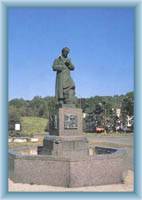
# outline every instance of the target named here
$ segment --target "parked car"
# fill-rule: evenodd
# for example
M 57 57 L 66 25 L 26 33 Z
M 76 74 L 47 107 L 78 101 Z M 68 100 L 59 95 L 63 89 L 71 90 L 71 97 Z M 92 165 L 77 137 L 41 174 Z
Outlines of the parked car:
M 101 133 L 105 131 L 105 129 L 101 127 L 96 127 L 96 133 Z

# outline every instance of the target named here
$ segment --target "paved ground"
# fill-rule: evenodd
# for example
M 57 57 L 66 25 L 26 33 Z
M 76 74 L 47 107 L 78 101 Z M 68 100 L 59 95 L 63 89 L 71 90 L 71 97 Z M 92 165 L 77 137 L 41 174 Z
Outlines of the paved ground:
M 120 145 L 133 146 L 133 136 L 134 135 L 130 134 L 126 136 L 102 136 L 98 134 L 97 136 L 95 135 L 94 137 L 93 134 L 91 134 L 87 136 L 91 143 L 92 141 L 99 142 L 104 142 L 118 144 Z
M 87 136 L 90 142 L 91 142 L 94 144 L 98 144 L 102 146 L 121 147 L 126 148 L 128 153 L 127 162 L 128 174 L 126 178 L 125 179 L 124 184 L 115 184 L 111 185 L 99 186 L 93 187 L 95 186 L 88 187 L 70 188 L 58 187 L 43 185 L 33 185 L 17 183 L 17 184 L 9 180 L 9 191 L 13 192 L 15 191 L 19 191 L 19 192 L 23 191 L 28 192 L 28 191 L 33 192 L 43 192 L 47 191 L 56 192 L 66 192 L 73 191 L 80 192 L 78 191 L 87 192 L 129 192 L 133 191 L 133 145 L 133 137 L 132 135 L 124 136 L 113 136 L 115 137 L 109 136 L 99 136 L 99 135 L 94 137 L 93 135 L 88 135 L 90 136 Z

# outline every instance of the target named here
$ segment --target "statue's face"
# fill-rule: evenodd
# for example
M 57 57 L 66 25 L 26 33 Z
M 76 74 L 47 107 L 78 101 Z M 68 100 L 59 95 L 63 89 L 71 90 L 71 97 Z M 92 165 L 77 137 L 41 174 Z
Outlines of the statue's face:
M 62 56 L 65 58 L 67 58 L 69 52 L 67 50 L 63 50 L 62 52 Z

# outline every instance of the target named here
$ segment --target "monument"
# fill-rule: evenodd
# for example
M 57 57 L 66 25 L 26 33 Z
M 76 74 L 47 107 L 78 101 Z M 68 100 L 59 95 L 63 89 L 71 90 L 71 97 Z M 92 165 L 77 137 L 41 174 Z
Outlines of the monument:
M 55 94 L 58 101 L 59 105 L 63 105 L 64 104 L 70 106 L 75 103 L 75 84 L 71 77 L 70 72 L 72 70 L 74 70 L 74 66 L 69 58 L 68 59 L 69 48 L 66 47 L 62 49 L 62 54 L 58 58 L 54 60 L 53 66 L 53 70 L 57 72 L 56 79 L 56 85 Z
M 69 48 L 66 47 L 61 50 L 61 56 L 54 60 L 52 68 L 53 68 L 53 71 L 56 71 L 56 80 L 55 93 L 57 100 L 57 113 L 51 116 L 49 122 L 49 135 L 45 137 L 43 143 L 43 147 L 39 147 L 38 152 L 40 154 L 45 154 L 68 157 L 73 157 L 88 156 L 88 142 L 82 131 L 82 111 L 80 108 L 76 108 L 75 103 L 76 103 L 75 90 L 75 84 L 71 76 L 70 71 L 75 68 L 70 59 L 68 58 Z
M 82 130 L 82 109 L 75 106 L 76 97 L 75 96 L 75 85 L 70 73 L 75 68 L 68 56 L 69 50 L 67 47 L 62 49 L 62 53 L 53 63 L 52 69 L 57 72 L 56 79 L 56 88 L 57 108 L 55 113 L 52 113 L 49 119 L 49 134 L 44 137 L 42 146 L 37 146 L 37 155 L 32 155 L 21 153 L 16 149 L 9 152 L 9 176 L 14 182 L 36 184 L 41 184 L 57 186 L 72 187 L 76 187 L 96 185 L 101 185 L 118 183 L 123 182 L 124 174 L 127 170 L 125 163 L 127 154 L 125 149 L 97 147 L 94 148 L 93 153 L 89 154 L 89 144 L 87 139 Z

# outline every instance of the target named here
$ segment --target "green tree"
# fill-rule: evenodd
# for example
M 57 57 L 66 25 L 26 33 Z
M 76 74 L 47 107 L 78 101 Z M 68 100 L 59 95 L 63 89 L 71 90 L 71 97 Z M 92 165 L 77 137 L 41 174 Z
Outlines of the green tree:
M 17 111 L 14 106 L 11 106 L 9 109 L 9 114 L 8 125 L 9 135 L 15 135 L 16 133 L 15 129 L 15 125 L 16 123 L 20 123 L 21 125 L 20 113 L 18 112 Z

